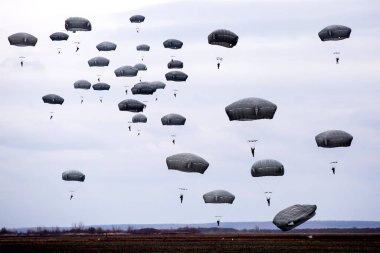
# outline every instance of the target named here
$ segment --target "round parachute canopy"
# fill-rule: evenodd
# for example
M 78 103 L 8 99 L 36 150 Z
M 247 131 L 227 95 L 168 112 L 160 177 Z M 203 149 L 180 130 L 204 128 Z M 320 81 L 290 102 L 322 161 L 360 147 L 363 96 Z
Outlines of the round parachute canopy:
M 206 203 L 224 204 L 222 203 L 231 204 L 232 204 L 235 198 L 235 196 L 231 193 L 227 191 L 223 190 L 214 190 L 203 195 L 203 198 L 205 202 Z
M 134 85 L 131 90 L 134 95 L 138 94 L 143 95 L 152 95 L 156 90 L 155 86 L 150 83 L 146 82 L 141 82 Z
M 134 68 L 137 68 L 139 72 L 140 71 L 146 71 L 147 69 L 146 65 L 141 63 L 137 63 L 139 64 L 134 65 Z
M 351 28 L 345 26 L 339 25 L 332 25 L 326 27 L 319 32 L 318 35 L 320 37 L 321 41 L 334 41 L 346 39 L 350 37 L 351 32 Z
M 140 44 L 142 45 L 139 45 L 136 47 L 137 51 L 149 51 L 150 50 L 150 46 L 145 44 Z
M 65 100 L 61 97 L 55 94 L 49 94 L 44 96 L 43 95 L 42 99 L 44 103 L 54 104 L 58 104 L 62 105 L 64 101 Z
M 22 47 L 31 46 L 35 46 L 38 40 L 36 37 L 30 34 L 20 32 L 22 33 L 16 33 L 12 35 L 11 34 L 8 38 L 10 45 L 18 46 Z
M 151 85 L 157 89 L 164 89 L 166 86 L 166 84 L 162 82 L 158 81 L 154 81 L 150 83 Z
M 166 163 L 168 167 L 169 170 L 176 170 L 184 172 L 193 173 L 198 173 L 203 174 L 209 166 L 209 164 L 206 160 L 199 156 L 194 154 L 188 153 L 180 153 L 167 157 L 166 159 Z
M 277 107 L 274 103 L 268 101 L 260 98 L 256 98 L 252 97 L 253 98 L 247 98 L 239 100 L 227 106 L 225 109 L 230 121 L 236 120 L 241 121 L 245 121 L 263 119 L 272 119 L 276 111 Z
M 130 22 L 133 23 L 139 23 L 144 22 L 145 18 L 144 16 L 140 15 L 132 15 L 134 16 L 130 17 Z
M 185 125 L 186 119 L 184 116 L 177 114 L 171 113 L 173 114 L 170 114 L 166 115 L 161 118 L 162 125 Z
M 273 222 L 275 225 L 283 231 L 288 231 L 300 225 L 305 222 L 311 218 L 316 214 L 315 212 L 318 206 L 314 205 L 301 205 L 297 204 L 289 207 L 281 211 L 274 217 Z
M 101 90 L 99 91 L 104 90 L 108 90 L 110 89 L 110 85 L 109 85 L 105 83 L 98 83 L 93 85 L 92 86 L 93 90 Z
M 144 111 L 143 110 L 146 106 L 145 104 L 139 101 L 132 99 L 127 99 L 122 101 L 118 104 L 118 106 L 120 111 L 140 112 Z
M 95 57 L 89 60 L 88 61 L 89 66 L 92 67 L 103 67 L 108 66 L 110 61 L 109 60 L 109 59 L 102 57 Z
M 85 176 L 82 172 L 74 170 L 69 170 L 62 173 L 62 179 L 66 181 L 76 181 L 83 182 L 85 180 Z
M 220 30 L 216 30 L 209 34 L 208 39 L 208 43 L 212 45 L 217 45 L 229 48 L 235 47 L 237 43 L 239 38 L 236 34 L 228 30 L 222 29 L 218 29 Z
M 167 65 L 169 69 L 182 69 L 183 67 L 183 62 L 178 60 L 174 60 L 170 61 Z
M 163 44 L 165 48 L 175 49 L 179 49 L 182 48 L 183 44 L 183 42 L 179 40 L 173 39 L 169 39 L 165 41 L 164 40 Z
M 51 33 L 50 37 L 52 41 L 59 41 L 68 40 L 69 36 L 68 34 L 61 32 L 57 32 L 52 34 Z
M 138 71 L 138 69 L 134 67 L 130 66 L 124 66 L 117 68 L 114 72 L 117 77 L 125 76 L 128 77 L 132 77 L 137 75 Z
M 147 117 L 143 114 L 137 114 L 132 117 L 132 122 L 135 123 L 146 123 L 147 121 Z
M 252 166 L 251 169 L 251 173 L 252 177 L 274 176 L 283 176 L 284 174 L 284 166 L 279 162 L 275 160 L 271 159 L 263 159 L 265 160 L 260 160 L 255 162 Z
M 79 80 L 74 83 L 74 88 L 77 89 L 90 89 L 91 87 L 91 83 L 89 81 L 85 80 Z
M 65 28 L 67 31 L 71 31 L 75 33 L 77 31 L 91 31 L 92 29 L 92 27 L 90 21 L 84 18 L 80 17 L 71 17 L 65 20 Z
M 179 71 L 171 71 L 165 74 L 165 76 L 167 81 L 174 81 L 178 82 L 182 81 L 186 81 L 188 77 L 188 75 L 183 72 Z
M 116 50 L 117 45 L 114 43 L 106 41 L 100 43 L 95 47 L 99 50 L 97 51 L 112 51 Z
M 352 135 L 344 131 L 340 130 L 331 130 L 320 133 L 315 138 L 315 139 L 319 147 L 329 148 L 342 147 L 348 147 L 350 146 L 353 139 Z

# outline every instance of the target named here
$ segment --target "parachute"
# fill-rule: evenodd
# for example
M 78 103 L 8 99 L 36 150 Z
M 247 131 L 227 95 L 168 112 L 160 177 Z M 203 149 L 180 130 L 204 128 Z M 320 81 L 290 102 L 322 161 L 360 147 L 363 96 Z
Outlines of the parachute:
M 137 63 L 139 64 L 134 65 L 134 68 L 138 69 L 138 71 L 146 71 L 147 69 L 146 65 L 142 63 Z
M 166 84 L 162 82 L 158 81 L 154 81 L 149 83 L 154 87 L 156 88 L 154 89 L 164 89 L 166 86 Z
M 251 97 L 252 98 L 247 98 L 239 100 L 227 106 L 225 109 L 230 121 L 238 120 L 239 121 L 243 121 L 263 119 L 272 119 L 276 111 L 277 107 L 275 104 L 264 99 Z
M 150 46 L 145 44 L 140 44 L 142 45 L 139 45 L 136 47 L 137 51 L 149 51 L 150 50 Z
M 109 85 L 105 83 L 98 83 L 93 85 L 92 86 L 93 90 L 101 90 L 99 91 L 104 90 L 108 90 L 110 89 L 110 85 Z
M 341 25 L 330 25 L 321 30 L 318 34 L 319 38 L 322 40 L 320 41 L 334 41 L 346 39 L 350 37 L 351 32 L 351 28 Z
M 52 41 L 60 41 L 67 40 L 69 37 L 69 35 L 65 33 L 61 32 L 58 32 L 51 34 L 50 37 Z
M 165 41 L 164 40 L 163 44 L 165 48 L 175 49 L 179 49 L 182 48 L 183 44 L 183 42 L 179 40 L 173 39 L 169 39 Z
M 186 81 L 188 77 L 188 75 L 183 72 L 179 71 L 171 71 L 165 74 L 165 76 L 167 81 L 174 81 L 178 82 L 182 81 Z
M 85 80 L 79 80 L 74 83 L 74 88 L 77 89 L 90 89 L 91 87 L 91 83 L 89 81 Z
M 173 114 L 170 114 L 166 115 L 161 118 L 162 125 L 184 125 L 186 121 L 186 118 L 181 115 L 172 113 Z
M 97 51 L 112 51 L 116 50 L 117 45 L 114 43 L 106 41 L 100 43 L 95 47 L 99 50 Z
M 30 34 L 21 32 L 22 33 L 16 33 L 8 37 L 8 42 L 9 40 L 10 45 L 22 47 L 31 46 L 35 46 L 38 40 L 36 37 Z
M 169 69 L 182 69 L 183 67 L 183 62 L 178 60 L 171 60 L 167 65 Z
M 117 77 L 125 76 L 128 77 L 132 77 L 137 75 L 138 71 L 138 69 L 134 67 L 130 66 L 124 66 L 117 68 L 114 72 Z
M 132 15 L 134 16 L 130 17 L 130 22 L 133 23 L 139 23 L 144 22 L 145 18 L 144 16 L 140 15 Z
M 143 110 L 146 106 L 145 104 L 139 101 L 132 99 L 127 99 L 122 101 L 118 104 L 118 106 L 120 111 L 140 112 L 144 111 Z
M 281 211 L 274 217 L 273 222 L 275 225 L 283 231 L 288 231 L 300 225 L 315 216 L 317 207 L 316 205 L 301 205 L 297 204 L 289 207 Z
M 209 166 L 209 164 L 206 160 L 199 156 L 194 154 L 188 153 L 180 153 L 167 157 L 166 159 L 166 163 L 168 167 L 169 170 L 176 170 L 184 172 L 193 173 L 198 173 L 203 174 Z
M 156 90 L 155 86 L 150 84 L 151 83 L 145 82 L 141 82 L 134 85 L 131 90 L 134 95 L 138 94 L 143 95 L 152 95 Z
M 222 203 L 228 204 L 232 204 L 235 198 L 235 196 L 231 193 L 227 191 L 223 190 L 214 190 L 203 195 L 203 198 L 205 202 L 205 203 L 224 204 Z
M 97 67 L 103 67 L 108 66 L 110 61 L 108 61 L 110 60 L 104 57 L 95 57 L 89 60 L 88 61 L 89 66 L 92 67 L 96 66 Z
M 64 99 L 63 98 L 57 95 L 53 94 L 50 94 L 43 96 L 42 99 L 44 103 L 54 104 L 58 104 L 62 105 L 64 101 Z
M 65 20 L 65 28 L 67 31 L 71 31 L 75 33 L 77 31 L 91 31 L 92 29 L 92 27 L 90 21 L 84 18 L 80 17 L 71 17 Z
M 147 117 L 143 114 L 137 114 L 132 117 L 132 122 L 135 123 L 146 123 L 147 121 Z
M 252 177 L 276 176 L 283 176 L 284 174 L 284 166 L 279 162 L 275 160 L 269 159 L 264 159 L 266 160 L 261 160 L 257 161 L 252 165 L 251 169 L 251 173 Z
M 217 45 L 229 48 L 235 47 L 237 43 L 239 38 L 236 34 L 228 30 L 222 29 L 218 29 L 220 30 L 216 30 L 209 34 L 208 39 L 208 43 L 212 45 Z
M 350 146 L 353 139 L 352 135 L 344 131 L 340 130 L 331 130 L 320 133 L 315 138 L 318 147 L 330 148 L 341 147 L 348 147 Z
M 62 180 L 69 181 L 73 181 L 84 182 L 85 178 L 85 176 L 82 172 L 75 170 L 69 170 L 62 173 Z

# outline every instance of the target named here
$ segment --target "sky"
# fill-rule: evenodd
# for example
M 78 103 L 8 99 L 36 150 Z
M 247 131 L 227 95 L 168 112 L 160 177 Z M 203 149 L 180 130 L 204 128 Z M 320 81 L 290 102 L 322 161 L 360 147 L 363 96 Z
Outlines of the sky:
M 378 195 L 380 172 L 378 156 L 380 149 L 380 108 L 379 95 L 380 29 L 378 19 L 380 3 L 374 0 L 284 1 L 83 1 L 28 1 L 5 2 L 0 11 L 0 86 L 0 226 L 10 228 L 40 226 L 69 226 L 80 223 L 87 225 L 107 224 L 192 223 L 214 222 L 216 216 L 222 216 L 222 221 L 271 221 L 279 211 L 293 204 L 315 204 L 318 208 L 314 220 L 380 220 Z M 227 105 L 245 97 L 259 97 L 275 103 L 278 108 L 273 119 L 241 122 L 229 121 L 225 111 Z M 195 153 L 211 163 L 203 175 L 167 170 L 166 157 L 183 152 Z M 316 147 L 315 135 L 330 129 L 344 130 L 354 136 L 351 147 L 328 149 Z M 49 37 L 53 32 L 64 31 L 64 20 L 75 15 L 91 20 L 93 31 L 72 33 L 66 42 L 52 42 Z M 134 113 L 118 111 L 117 103 L 129 97 L 146 102 L 147 124 L 133 124 L 131 133 L 127 127 Z M 262 159 L 276 159 L 285 166 L 284 177 L 253 178 L 250 173 L 252 163 Z M 321 29 L 333 23 L 352 27 L 351 38 L 336 42 L 321 42 L 317 34 Z M 207 35 L 217 29 L 229 29 L 239 36 L 238 44 L 232 49 L 207 44 Z M 139 77 L 144 81 L 164 81 L 167 87 L 151 96 L 125 94 L 125 89 L 139 82 Z M 225 189 L 237 197 L 232 205 L 204 204 L 202 194 L 217 189 Z M 183 71 L 189 75 L 186 82 L 178 83 L 165 80 L 167 64 L 172 58 L 184 61 Z M 15 32 L 27 32 L 39 38 L 36 47 L 10 47 L 7 37 Z M 82 78 L 96 84 L 98 75 L 112 87 L 109 91 L 75 90 L 72 83 Z M 117 78 L 113 72 L 118 66 L 140 64 L 142 56 L 148 69 L 134 77 Z M 184 127 L 163 127 L 160 118 L 168 113 L 178 113 L 188 118 Z M 62 172 L 73 169 L 81 171 L 87 176 L 84 183 L 66 182 L 61 179 Z M 111 59 L 108 68 L 90 68 L 86 62 L 97 55 Z M 62 106 L 43 103 L 41 97 L 51 93 L 58 94 L 66 100 Z M 161 43 L 171 37 L 185 42 L 180 50 L 165 49 Z M 104 40 L 118 44 L 115 52 L 98 52 L 95 46 Z M 145 21 L 138 25 L 130 23 L 129 18 L 136 14 L 145 15 Z M 249 139 L 257 139 L 255 158 L 251 157 Z M 273 191 L 271 207 L 266 206 L 264 191 Z M 136 46 L 143 43 L 151 46 L 150 52 L 137 52 Z M 183 205 L 179 202 L 180 187 L 187 188 Z M 338 161 L 335 176 L 331 171 L 331 161 Z M 340 64 L 336 64 L 333 52 L 340 52 Z M 220 70 L 216 66 L 216 57 L 223 57 Z M 20 67 L 19 56 L 25 56 L 24 67 Z M 176 135 L 176 145 L 172 144 L 170 135 Z M 75 52 L 76 42 L 80 42 L 80 51 Z M 74 191 L 74 198 L 69 201 L 70 191 Z M 49 120 L 50 112 L 54 112 L 53 120 Z M 173 90 L 179 90 L 175 99 Z M 57 48 L 63 52 L 58 56 Z

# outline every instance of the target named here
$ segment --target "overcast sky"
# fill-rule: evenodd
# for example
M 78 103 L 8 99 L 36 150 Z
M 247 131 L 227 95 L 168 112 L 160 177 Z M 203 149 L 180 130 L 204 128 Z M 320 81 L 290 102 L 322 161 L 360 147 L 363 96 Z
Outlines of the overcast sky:
M 217 214 L 223 216 L 222 221 L 271 221 L 277 212 L 293 204 L 316 204 L 318 208 L 314 220 L 379 220 L 380 163 L 378 158 L 380 149 L 380 70 L 380 31 L 379 22 L 380 4 L 377 0 L 348 1 L 178 1 L 61 1 L 23 1 L 5 2 L 0 11 L 0 86 L 0 226 L 13 227 L 42 226 L 69 226 L 80 221 L 86 225 L 102 224 L 153 223 L 197 223 L 214 221 Z M 230 123 L 224 108 L 234 101 L 247 97 L 265 98 L 279 106 L 273 119 Z M 195 153 L 211 163 L 203 175 L 168 170 L 165 161 L 167 156 L 184 152 Z M 319 133 L 331 129 L 345 130 L 354 136 L 351 148 L 318 149 L 314 137 Z M 64 30 L 64 20 L 72 15 L 90 19 L 93 28 L 91 32 L 70 33 L 69 41 L 53 43 L 49 37 L 51 33 Z M 267 158 L 279 160 L 285 166 L 285 176 L 272 178 L 253 178 L 249 171 L 254 161 Z M 149 102 L 144 113 L 148 118 L 148 124 L 132 125 L 132 132 L 128 132 L 128 124 L 134 113 L 118 111 L 117 104 L 127 97 Z M 231 49 L 208 45 L 207 34 L 221 28 L 231 30 L 240 37 L 237 46 Z M 163 81 L 168 85 L 153 96 L 125 96 L 125 90 L 139 81 L 139 76 L 144 81 Z M 351 38 L 336 42 L 321 42 L 317 34 L 321 29 L 333 23 L 352 27 Z M 233 205 L 213 205 L 203 203 L 202 194 L 217 189 L 226 189 L 237 196 Z M 190 75 L 186 83 L 166 82 L 167 64 L 172 56 L 184 62 L 184 72 Z M 15 32 L 28 32 L 39 38 L 37 46 L 25 48 L 10 46 L 7 37 Z M 149 71 L 139 73 L 137 77 L 116 78 L 113 71 L 120 66 L 140 63 L 142 55 Z M 85 79 L 96 84 L 97 75 L 112 87 L 109 91 L 77 90 L 72 86 L 76 80 Z M 163 127 L 159 118 L 169 113 L 180 113 L 188 119 L 183 127 Z M 61 179 L 61 172 L 73 169 L 86 173 L 85 183 L 66 182 Z M 90 68 L 86 62 L 95 55 L 110 58 L 110 66 L 102 68 Z M 66 100 L 62 106 L 43 103 L 41 97 L 51 93 L 58 94 Z M 162 42 L 168 38 L 179 39 L 185 43 L 181 50 L 164 49 Z M 111 41 L 117 44 L 116 52 L 98 52 L 95 46 L 102 41 Z M 130 23 L 129 18 L 135 14 L 145 15 L 145 22 L 137 25 Z M 251 157 L 249 139 L 258 139 L 255 159 Z M 273 191 L 271 208 L 266 205 L 264 191 Z M 143 53 L 136 51 L 136 45 L 149 44 L 152 50 Z M 179 187 L 188 188 L 182 206 L 179 200 Z M 330 161 L 338 161 L 336 176 L 331 173 Z M 216 57 L 223 57 L 221 69 L 216 69 Z M 337 65 L 333 54 L 340 51 L 341 63 Z M 24 68 L 19 65 L 19 56 L 26 56 Z M 80 50 L 75 54 L 76 41 L 80 41 Z M 172 134 L 176 134 L 176 145 L 171 144 Z M 179 90 L 177 98 L 173 96 L 173 89 Z M 71 190 L 75 191 L 73 200 L 69 200 Z M 54 112 L 54 118 L 49 120 L 50 112 Z M 62 48 L 59 56 L 56 48 Z M 80 104 L 81 95 L 85 102 Z

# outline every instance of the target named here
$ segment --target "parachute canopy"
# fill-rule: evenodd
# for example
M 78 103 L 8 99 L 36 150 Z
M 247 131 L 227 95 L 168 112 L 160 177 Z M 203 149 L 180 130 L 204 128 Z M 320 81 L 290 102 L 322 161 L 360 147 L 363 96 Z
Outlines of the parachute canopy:
M 164 89 L 166 86 L 166 84 L 162 82 L 158 81 L 154 81 L 150 83 L 151 85 L 157 89 Z
M 74 83 L 74 88 L 77 89 L 90 89 L 91 87 L 91 83 L 89 81 L 85 80 L 79 80 Z
M 178 82 L 182 81 L 186 81 L 188 77 L 188 75 L 183 72 L 179 71 L 171 71 L 165 74 L 165 76 L 167 81 L 174 81 Z
M 134 65 L 134 68 L 138 69 L 138 71 L 146 71 L 147 69 L 146 65 L 142 63 L 137 63 L 139 64 Z
M 93 90 L 108 90 L 110 89 L 110 85 L 105 83 L 97 83 L 93 85 L 92 86 Z
M 97 51 L 112 51 L 116 50 L 117 45 L 114 43 L 106 41 L 100 43 L 95 47 L 99 50 Z
M 186 121 L 186 118 L 184 116 L 177 114 L 171 113 L 173 114 L 170 114 L 166 115 L 161 118 L 162 125 L 184 125 Z
M 51 34 L 50 37 L 52 41 L 60 41 L 67 40 L 69 37 L 69 35 L 65 33 L 61 32 L 58 32 Z
M 205 203 L 210 203 L 221 204 L 223 203 L 232 204 L 235 198 L 235 196 L 231 193 L 227 191 L 223 190 L 214 190 L 203 195 L 203 200 L 204 198 Z
M 297 204 L 289 207 L 281 211 L 274 217 L 273 222 L 275 225 L 283 231 L 288 231 L 300 225 L 305 222 L 311 218 L 316 214 L 315 212 L 318 206 L 314 205 L 301 205 Z
M 317 141 L 317 146 L 327 148 L 343 147 L 347 147 L 350 146 L 353 139 L 352 135 L 344 131 L 340 130 L 329 130 L 319 134 L 315 137 L 316 143 Z
M 42 99 L 44 103 L 54 104 L 58 104 L 62 105 L 64 101 L 65 100 L 61 97 L 55 94 L 49 94 L 44 96 L 43 95 Z
M 118 104 L 118 106 L 120 111 L 140 112 L 144 111 L 143 110 L 146 106 L 145 104 L 139 101 L 132 99 L 127 99 L 122 101 Z
M 89 66 L 92 67 L 96 66 L 97 67 L 101 67 L 108 66 L 110 61 L 108 61 L 110 60 L 104 57 L 95 57 L 89 60 L 88 61 Z
M 142 45 L 139 45 L 136 47 L 137 51 L 149 51 L 150 50 L 150 46 L 145 44 L 140 44 Z
M 18 46 L 22 47 L 31 46 L 35 46 L 38 40 L 36 37 L 30 34 L 21 32 L 22 33 L 16 33 L 12 35 L 11 34 L 8 38 L 10 45 Z
M 216 30 L 209 34 L 208 39 L 208 43 L 212 45 L 217 45 L 229 48 L 235 47 L 237 43 L 239 38 L 236 34 L 228 30 L 222 29 L 218 29 L 220 30 Z
M 271 159 L 263 159 L 265 160 L 260 160 L 255 162 L 252 166 L 251 169 L 251 173 L 252 177 L 274 176 L 283 176 L 284 174 L 284 166 L 279 162 L 275 160 Z
M 175 39 L 169 39 L 165 41 L 164 40 L 163 44 L 165 48 L 175 49 L 179 49 L 182 48 L 183 44 L 183 42 L 179 40 Z
M 345 26 L 339 25 L 330 25 L 321 30 L 318 34 L 319 38 L 320 36 L 321 41 L 334 41 L 346 39 L 350 37 L 351 32 L 351 28 Z
M 132 117 L 132 122 L 135 123 L 146 123 L 147 121 L 147 117 L 143 114 L 137 114 Z
M 92 27 L 90 21 L 84 18 L 80 17 L 71 17 L 65 20 L 65 28 L 67 31 L 71 31 L 75 33 L 77 31 L 91 31 L 92 29 Z
M 194 154 L 188 153 L 180 153 L 167 157 L 166 159 L 166 163 L 168 167 L 169 170 L 176 170 L 184 172 L 193 173 L 198 173 L 203 174 L 208 167 L 209 167 L 209 163 L 206 160 L 199 156 Z
M 66 181 L 76 181 L 83 182 L 85 180 L 85 176 L 82 172 L 75 170 L 69 170 L 62 173 L 62 179 Z
M 130 17 L 130 22 L 133 23 L 139 23 L 144 22 L 145 18 L 144 16 L 140 15 L 132 15 L 134 16 Z
M 169 69 L 182 69 L 183 67 L 183 62 L 178 60 L 174 60 L 170 61 L 167 65 Z
M 137 94 L 144 95 L 152 95 L 156 90 L 155 86 L 150 83 L 146 82 L 141 82 L 134 85 L 131 90 L 133 95 Z
M 137 75 L 138 71 L 138 69 L 134 67 L 130 66 L 124 66 L 117 68 L 114 72 L 117 77 L 125 76 L 128 77 L 132 77 Z
M 262 119 L 272 119 L 276 111 L 277 107 L 275 104 L 264 99 L 251 97 L 252 98 L 247 98 L 239 100 L 227 106 L 225 109 L 230 121 L 236 120 L 241 121 L 255 120 Z

